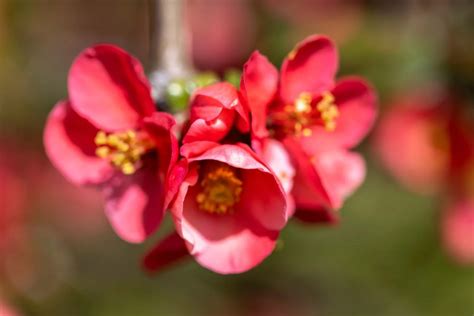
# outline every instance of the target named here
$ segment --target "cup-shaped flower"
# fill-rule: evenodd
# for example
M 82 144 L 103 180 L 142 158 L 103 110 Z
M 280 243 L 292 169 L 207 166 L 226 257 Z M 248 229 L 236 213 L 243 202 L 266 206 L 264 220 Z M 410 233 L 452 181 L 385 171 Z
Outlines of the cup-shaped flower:
M 260 53 L 254 51 L 244 67 L 240 89 L 241 102 L 249 109 L 254 148 L 263 139 L 270 137 L 276 138 L 284 143 L 293 161 L 296 172 L 292 191 L 297 211 L 308 212 L 315 211 L 315 218 L 335 218 L 335 214 L 327 214 L 321 217 L 321 210 L 336 209 L 341 207 L 344 199 L 360 185 L 365 175 L 364 163 L 360 156 L 346 151 L 359 143 L 372 127 L 376 114 L 376 98 L 372 88 L 362 79 L 354 77 L 346 78 L 336 82 L 334 78 L 338 67 L 338 57 L 336 49 L 331 40 L 323 36 L 310 36 L 296 46 L 285 59 L 280 72 Z
M 44 133 L 44 141 L 46 152 L 54 166 L 68 179 L 74 183 L 84 185 L 98 185 L 104 193 L 106 201 L 106 213 L 112 225 L 120 237 L 131 242 L 141 242 L 158 227 L 164 212 L 165 179 L 169 169 L 177 155 L 177 143 L 172 131 L 175 121 L 171 115 L 156 111 L 150 92 L 150 88 L 139 62 L 125 51 L 112 45 L 97 45 L 83 51 L 74 61 L 69 73 L 68 82 L 69 99 L 56 104 L 48 118 Z
M 171 208 L 177 232 L 185 242 L 189 252 L 199 264 L 218 273 L 227 274 L 244 272 L 256 266 L 273 251 L 279 232 L 287 222 L 288 214 L 284 190 L 277 178 L 245 144 L 214 144 L 200 154 L 185 158 L 178 163 L 170 175 L 170 188 L 177 188 L 177 193 Z

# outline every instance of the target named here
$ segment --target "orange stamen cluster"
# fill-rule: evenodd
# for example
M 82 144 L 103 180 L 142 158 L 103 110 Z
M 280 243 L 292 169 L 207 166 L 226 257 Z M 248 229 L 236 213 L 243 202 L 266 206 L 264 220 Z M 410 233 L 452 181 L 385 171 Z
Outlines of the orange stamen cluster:
M 213 214 L 226 214 L 232 211 L 235 204 L 239 201 L 242 190 L 242 181 L 237 176 L 235 169 L 225 164 L 219 164 L 206 173 L 205 174 L 200 184 L 202 189 L 200 193 L 196 196 L 196 200 L 200 209 Z
M 111 164 L 122 171 L 125 175 L 130 175 L 136 172 L 137 164 L 141 158 L 151 147 L 150 142 L 140 138 L 135 131 L 131 130 L 127 130 L 129 131 L 107 134 L 103 131 L 99 131 L 96 135 L 95 139 L 96 149 L 96 155 L 101 158 L 109 160 Z

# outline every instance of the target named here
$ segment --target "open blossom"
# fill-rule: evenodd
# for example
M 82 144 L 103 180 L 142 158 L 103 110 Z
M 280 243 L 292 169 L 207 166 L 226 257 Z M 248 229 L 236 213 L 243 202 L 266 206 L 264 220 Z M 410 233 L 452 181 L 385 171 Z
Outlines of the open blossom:
M 285 196 L 283 189 L 274 174 L 245 145 L 217 144 L 198 155 L 185 158 L 182 162 L 182 166 L 185 170 L 184 177 L 171 209 L 178 234 L 184 239 L 191 255 L 202 265 L 218 273 L 238 273 L 246 271 L 257 265 L 273 251 L 279 232 L 285 225 L 288 217 Z
M 250 109 L 254 149 L 259 152 L 260 142 L 269 137 L 277 139 L 283 143 L 291 156 L 296 171 L 294 176 L 292 194 L 295 201 L 297 211 L 296 215 L 315 220 L 333 220 L 337 217 L 335 213 L 325 213 L 329 209 L 337 209 L 341 207 L 344 199 L 354 191 L 362 182 L 365 176 L 365 162 L 359 154 L 347 152 L 362 140 L 373 124 L 376 114 L 376 97 L 371 87 L 363 79 L 352 77 L 335 82 L 338 60 L 336 48 L 328 38 L 321 36 L 312 36 L 299 43 L 283 62 L 279 76 L 275 67 L 263 56 L 258 52 L 254 52 L 244 67 L 240 90 L 242 101 Z
M 141 242 L 157 228 L 163 216 L 165 191 L 164 180 L 171 162 L 176 158 L 177 146 L 172 130 L 175 123 L 174 118 L 166 113 L 156 112 L 150 93 L 150 88 L 139 62 L 123 50 L 111 45 L 98 45 L 85 50 L 76 58 L 69 72 L 68 83 L 69 99 L 58 103 L 49 115 L 44 134 L 44 141 L 47 154 L 54 165 L 67 178 L 76 184 L 95 185 L 101 188 L 106 200 L 106 213 L 113 227 L 122 238 L 131 242 Z
M 239 101 L 237 91 L 233 86 L 222 82 L 198 90 L 192 99 L 190 121 L 184 135 L 181 150 L 182 158 L 169 175 L 171 197 L 177 192 L 171 207 L 177 234 L 172 234 L 158 244 L 145 258 L 144 265 L 149 270 L 157 270 L 185 256 L 184 248 L 204 267 L 223 274 L 244 272 L 256 266 L 273 251 L 279 232 L 287 222 L 288 216 L 287 200 L 283 187 L 275 175 L 244 142 L 249 136 L 248 116 Z

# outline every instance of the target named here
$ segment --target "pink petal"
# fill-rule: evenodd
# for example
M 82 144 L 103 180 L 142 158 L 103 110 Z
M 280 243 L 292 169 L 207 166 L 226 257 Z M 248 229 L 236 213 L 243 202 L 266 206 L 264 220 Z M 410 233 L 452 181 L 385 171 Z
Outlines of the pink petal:
M 183 144 L 180 149 L 180 153 L 183 157 L 188 158 L 194 157 L 200 155 L 206 151 L 214 147 L 219 146 L 219 143 L 218 143 L 211 141 L 195 141 L 195 142 Z
M 267 136 L 268 132 L 266 128 L 267 110 L 275 95 L 277 89 L 278 79 L 278 71 L 268 60 L 265 56 L 261 55 L 257 50 L 250 57 L 244 66 L 240 86 L 240 91 L 243 99 L 247 105 L 252 116 L 252 130 L 255 136 L 259 138 Z
M 198 141 L 219 141 L 227 135 L 234 123 L 236 109 L 240 107 L 237 91 L 233 86 L 227 83 L 217 83 L 200 89 L 195 92 L 191 105 L 190 124 L 182 142 L 187 143 Z
M 449 208 L 445 213 L 443 220 L 442 232 L 443 234 L 443 241 L 447 250 L 453 257 L 457 261 L 462 264 L 470 264 L 474 263 L 474 200 L 461 200 Z
M 87 49 L 78 56 L 71 67 L 68 79 L 68 90 L 73 108 L 82 116 L 86 118 L 102 129 L 110 131 L 127 129 L 136 127 L 140 119 L 153 113 L 155 109 L 150 93 L 150 89 L 140 63 L 133 57 L 123 50 L 113 45 L 97 45 Z
M 331 200 L 327 188 L 324 186 L 321 178 L 314 167 L 311 161 L 311 157 L 306 154 L 302 149 L 298 141 L 292 138 L 285 138 L 284 144 L 293 160 L 296 171 L 293 181 L 293 188 L 292 193 L 295 203 L 297 209 L 301 209 L 310 210 L 315 209 L 319 210 L 322 205 L 328 208 L 331 208 Z
M 196 188 L 194 187 L 189 192 L 184 202 L 183 215 L 181 222 L 184 229 L 191 237 L 188 241 L 190 250 L 199 264 L 215 272 L 222 274 L 232 274 L 245 272 L 262 262 L 273 250 L 278 236 L 278 232 L 265 229 L 246 215 L 246 213 L 236 209 L 235 214 L 230 214 L 218 216 L 204 212 L 198 209 L 195 202 Z
M 144 161 L 144 166 L 138 170 L 135 174 L 128 176 L 119 174 L 104 186 L 104 192 L 106 200 L 106 214 L 117 234 L 123 239 L 129 242 L 136 243 L 142 242 L 156 230 L 161 222 L 164 212 L 164 188 L 157 169 L 157 163 L 151 157 L 149 161 Z
M 142 266 L 149 272 L 159 272 L 166 268 L 168 268 L 172 265 L 176 264 L 184 259 L 189 257 L 189 253 L 187 249 L 186 245 L 182 238 L 175 232 L 172 232 L 157 243 L 146 255 L 143 259 Z
M 359 154 L 346 151 L 347 150 L 334 150 L 320 153 L 312 158 L 312 162 L 316 172 L 320 175 L 322 184 L 326 189 L 330 198 L 332 208 L 338 209 L 342 207 L 343 201 L 355 191 L 362 183 L 365 177 L 365 164 L 363 159 Z
M 329 38 L 315 35 L 307 38 L 298 44 L 293 52 L 284 60 L 281 70 L 280 93 L 283 102 L 288 104 L 294 102 L 301 92 L 306 92 L 318 94 L 331 89 L 333 85 L 338 66 L 338 56 L 336 48 Z
M 55 167 L 68 179 L 72 182 L 78 184 L 98 184 L 107 181 L 112 175 L 114 171 L 109 162 L 103 159 L 98 158 L 95 154 L 96 144 L 95 146 L 94 139 L 98 130 L 89 122 L 74 112 L 68 101 L 62 101 L 56 104 L 48 117 L 44 133 L 44 144 L 47 155 Z
M 169 169 L 177 160 L 179 154 L 178 149 L 178 142 L 174 134 L 173 129 L 176 123 L 176 122 L 173 116 L 167 113 L 159 112 L 155 112 L 151 115 L 143 120 L 143 126 L 144 128 L 155 143 L 159 158 L 159 168 L 162 173 L 166 175 Z
M 292 189 L 293 185 L 293 178 L 295 174 L 295 170 L 291 162 L 290 157 L 283 144 L 276 140 L 272 139 L 265 139 L 262 143 L 260 156 L 262 159 L 270 168 L 279 179 L 286 193 L 290 193 Z
M 350 78 L 339 81 L 332 92 L 335 97 L 335 103 L 339 110 L 339 115 L 336 119 L 336 127 L 334 131 L 328 131 L 321 125 L 313 126 L 311 137 L 301 137 L 301 141 L 304 147 L 314 151 L 323 150 L 330 148 L 351 148 L 357 145 L 367 134 L 371 129 L 374 123 L 377 113 L 375 92 L 364 80 L 356 78 Z

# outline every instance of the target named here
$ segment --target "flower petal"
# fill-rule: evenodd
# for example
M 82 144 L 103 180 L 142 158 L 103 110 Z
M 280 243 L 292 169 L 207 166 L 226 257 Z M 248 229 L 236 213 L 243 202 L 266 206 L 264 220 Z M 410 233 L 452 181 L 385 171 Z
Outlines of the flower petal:
M 47 155 L 55 167 L 68 179 L 72 182 L 78 184 L 98 184 L 107 181 L 112 175 L 114 171 L 109 162 L 99 158 L 95 155 L 96 146 L 94 140 L 96 134 L 98 130 L 89 122 L 74 112 L 68 101 L 61 101 L 55 105 L 47 120 L 44 132 L 44 144 Z
M 330 39 L 326 37 L 317 35 L 311 36 L 300 42 L 284 61 L 281 69 L 280 96 L 285 104 L 293 103 L 301 92 L 308 92 L 314 94 L 318 94 L 331 89 L 334 83 L 334 79 L 338 66 L 338 56 L 336 48 Z
M 155 109 L 151 96 L 149 86 L 140 63 L 133 57 L 123 50 L 113 45 L 97 45 L 84 50 L 76 59 L 70 69 L 68 80 L 68 89 L 73 109 L 102 129 L 109 131 L 122 130 L 136 127 L 140 119 L 153 113 Z
M 142 242 L 157 229 L 162 220 L 164 212 L 164 187 L 159 174 L 156 162 L 151 157 L 149 161 L 144 161 L 144 166 L 136 171 L 133 175 L 127 175 L 119 174 L 104 186 L 104 192 L 106 200 L 106 214 L 117 234 L 123 239 L 129 242 L 136 243 Z
M 296 208 L 308 210 L 315 209 L 319 210 L 322 205 L 328 208 L 331 208 L 331 199 L 328 190 L 324 185 L 320 176 L 312 164 L 311 159 L 302 149 L 298 141 L 293 138 L 285 138 L 283 142 L 293 160 L 296 172 L 293 181 L 293 187 L 292 194 L 294 198 Z
M 149 272 L 158 272 L 189 257 L 189 253 L 187 249 L 186 245 L 182 238 L 175 232 L 173 232 L 166 236 L 155 245 L 146 255 L 143 259 L 142 264 L 145 269 Z
M 191 105 L 190 116 L 190 125 L 183 139 L 183 143 L 188 143 L 198 141 L 219 141 L 227 135 L 234 123 L 236 109 L 241 106 L 238 97 L 237 90 L 231 85 L 227 83 L 217 83 L 200 89 L 195 92 Z
M 325 151 L 313 157 L 312 160 L 313 165 L 316 171 L 320 176 L 322 184 L 326 189 L 330 198 L 332 208 L 339 209 L 342 205 L 345 199 L 353 193 L 362 183 L 365 177 L 365 164 L 361 155 L 344 150 L 335 150 L 331 151 Z
M 265 137 L 269 134 L 266 128 L 267 114 L 267 110 L 269 105 L 272 101 L 276 93 L 278 81 L 278 71 L 268 60 L 265 56 L 261 55 L 257 50 L 250 57 L 244 66 L 240 86 L 240 92 L 244 101 L 247 105 L 251 113 L 252 131 L 255 136 L 259 138 Z
M 192 187 L 189 191 L 184 203 L 182 225 L 184 229 L 191 237 L 188 241 L 190 250 L 199 264 L 215 272 L 222 274 L 228 274 L 241 273 L 247 271 L 262 262 L 273 250 L 278 236 L 278 232 L 265 229 L 245 213 L 236 211 L 235 214 L 229 214 L 218 216 L 204 212 L 198 209 L 195 200 L 197 192 L 196 187 Z
M 465 199 L 458 201 L 446 210 L 443 219 L 442 233 L 444 244 L 447 250 L 453 257 L 457 261 L 462 264 L 470 264 L 474 263 L 474 200 Z
M 292 164 L 288 153 L 282 143 L 276 140 L 272 139 L 264 139 L 262 143 L 260 156 L 262 159 L 270 168 L 279 179 L 286 193 L 290 193 L 292 189 L 293 185 L 293 178 L 295 174 L 295 169 Z
M 155 143 L 159 158 L 159 168 L 162 173 L 166 175 L 169 169 L 177 160 L 179 152 L 178 151 L 178 143 L 173 131 L 176 122 L 173 116 L 167 113 L 161 112 L 155 112 L 151 115 L 143 120 L 143 124 L 144 128 Z

